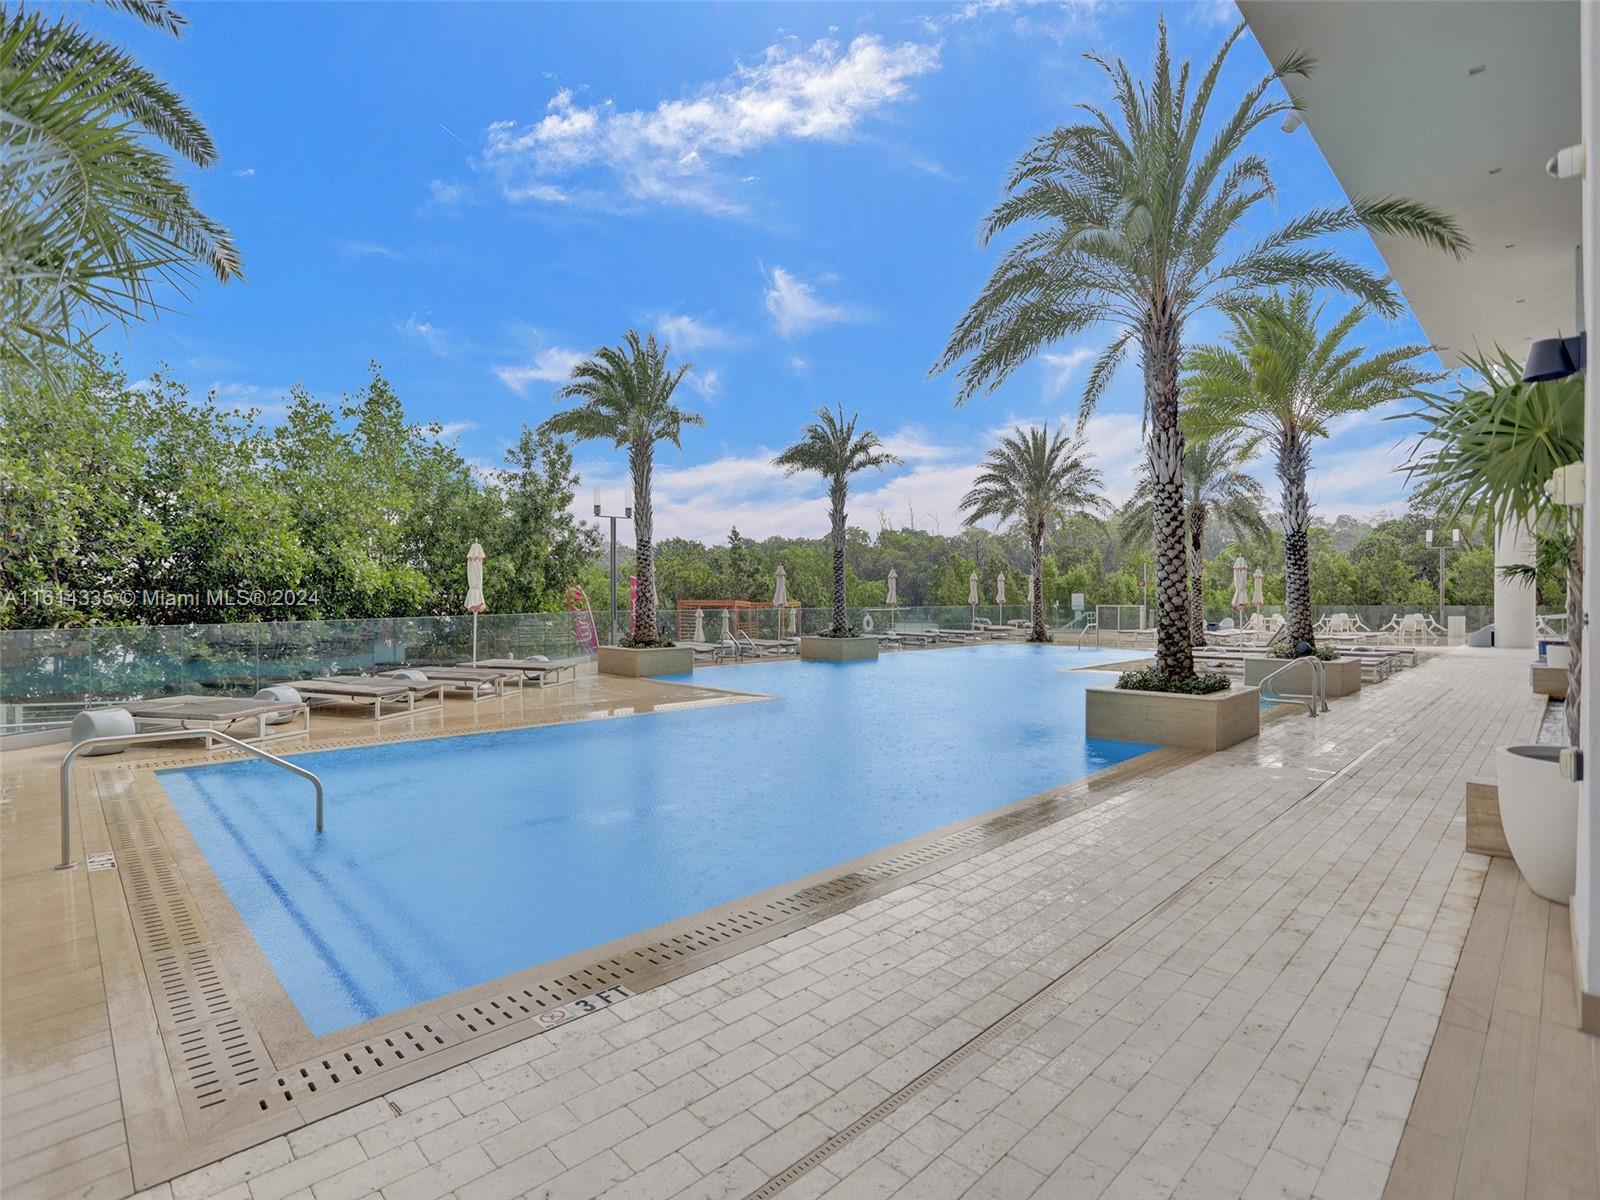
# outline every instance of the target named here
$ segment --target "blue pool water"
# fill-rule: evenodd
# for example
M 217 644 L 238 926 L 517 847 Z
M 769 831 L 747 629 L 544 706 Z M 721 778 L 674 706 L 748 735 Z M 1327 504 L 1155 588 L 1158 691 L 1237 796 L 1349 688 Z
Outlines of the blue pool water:
M 1113 660 L 1127 653 L 997 645 L 885 656 L 875 664 L 771 663 L 702 672 L 695 682 L 779 697 L 765 701 L 292 756 L 322 777 L 326 791 L 326 833 L 314 835 L 309 785 L 257 759 L 161 772 L 168 794 L 314 1034 L 319 1035 L 660 924 L 871 852 L 1130 758 L 1152 747 L 1084 738 L 1082 690 L 1107 676 L 1062 668 Z

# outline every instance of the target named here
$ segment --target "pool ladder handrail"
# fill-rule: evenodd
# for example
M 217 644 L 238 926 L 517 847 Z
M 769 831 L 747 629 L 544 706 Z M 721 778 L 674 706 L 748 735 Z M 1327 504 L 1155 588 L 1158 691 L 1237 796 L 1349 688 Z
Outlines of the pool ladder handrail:
M 1308 715 L 1314 718 L 1320 713 L 1330 711 L 1326 699 L 1325 664 L 1313 654 L 1289 660 L 1262 678 L 1257 685 L 1262 700 L 1269 703 L 1290 704 L 1303 704 L 1307 707 Z M 1308 696 L 1281 692 L 1270 686 L 1276 677 L 1303 663 L 1310 662 L 1312 677 L 1312 694 Z
M 206 738 L 208 751 L 212 739 L 220 740 L 240 750 L 270 762 L 310 781 L 315 787 L 315 824 L 318 835 L 323 832 L 324 793 L 321 779 L 312 772 L 229 734 L 209 729 L 148 731 L 143 733 L 102 735 L 85 739 L 73 745 L 64 756 L 60 768 L 60 818 L 61 860 L 54 869 L 61 870 L 70 869 L 75 865 L 71 857 L 71 833 L 73 786 L 71 768 L 75 757 L 79 752 L 95 746 L 115 744 L 126 745 L 189 738 Z
M 1095 636 L 1095 645 L 1097 649 L 1101 646 L 1098 619 L 1097 614 L 1087 618 L 1085 624 L 1079 634 L 1077 641 L 1077 648 L 1082 650 L 1084 639 L 1091 630 Z

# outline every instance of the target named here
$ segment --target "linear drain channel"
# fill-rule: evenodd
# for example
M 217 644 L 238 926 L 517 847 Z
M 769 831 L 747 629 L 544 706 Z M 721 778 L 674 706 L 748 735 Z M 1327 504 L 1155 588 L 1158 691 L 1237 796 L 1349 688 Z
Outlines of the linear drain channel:
M 1086 966 L 1118 942 L 1200 885 L 1217 867 L 1273 827 L 1278 822 L 1354 768 L 1392 739 L 1383 739 L 1262 822 L 1257 828 L 1206 865 L 1194 877 L 1138 915 L 1017 1005 L 879 1104 L 746 1196 L 744 1200 L 771 1200 L 897 1109 L 926 1090 L 982 1048 L 1054 997 L 1056 992 Z

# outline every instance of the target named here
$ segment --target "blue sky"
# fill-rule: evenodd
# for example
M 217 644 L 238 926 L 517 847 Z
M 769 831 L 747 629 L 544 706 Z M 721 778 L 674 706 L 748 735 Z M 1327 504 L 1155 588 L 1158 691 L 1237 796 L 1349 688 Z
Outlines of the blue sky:
M 203 208 L 229 226 L 243 251 L 247 281 L 224 287 L 202 282 L 175 314 L 102 339 L 139 375 L 163 361 L 196 391 L 276 414 L 293 382 L 327 399 L 359 388 L 376 358 L 417 420 L 442 422 L 470 459 L 491 466 L 518 432 L 552 412 L 552 394 L 576 357 L 632 327 L 653 328 L 695 367 L 685 397 L 708 421 L 657 460 L 657 536 L 817 535 L 827 529 L 820 483 L 783 479 L 767 464 L 819 404 L 844 403 L 884 436 L 906 465 L 856 484 L 851 519 L 956 531 L 958 501 L 993 434 L 1014 421 L 1073 418 L 1083 373 L 1108 334 L 1090 330 L 1021 371 L 996 395 L 955 410 L 952 380 L 926 373 L 998 255 L 975 238 L 1009 164 L 1031 139 L 1107 91 L 1084 51 L 1124 56 L 1142 72 L 1163 10 L 1182 56 L 1207 59 L 1238 15 L 1231 4 L 979 3 L 965 4 L 188 4 L 189 32 L 175 43 L 108 13 L 79 14 L 132 49 L 193 101 L 223 151 L 221 165 L 193 180 Z M 1402 508 L 1397 425 L 1368 414 L 1318 448 L 1312 491 L 1322 516 Z M 1139 460 L 1140 378 L 1131 363 L 1120 374 L 1088 432 L 1114 500 L 1131 490 Z M 1342 196 L 1305 129 L 1289 135 L 1271 126 L 1254 139 L 1275 168 L 1281 218 Z M 620 454 L 593 443 L 576 450 L 585 488 L 624 486 Z M 1219 95 L 1230 101 L 1266 68 L 1248 33 L 1233 55 Z M 1423 340 L 1411 319 L 1363 326 L 1366 345 Z M 1344 247 L 1380 266 L 1365 237 Z M 1192 323 L 1190 340 L 1205 340 L 1216 324 Z

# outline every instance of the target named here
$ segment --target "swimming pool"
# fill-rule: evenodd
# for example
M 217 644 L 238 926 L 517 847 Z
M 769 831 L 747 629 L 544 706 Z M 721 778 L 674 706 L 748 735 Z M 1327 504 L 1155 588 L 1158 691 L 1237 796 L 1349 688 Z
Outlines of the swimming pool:
M 769 663 L 704 672 L 699 684 L 773 695 L 778 699 L 291 756 L 323 777 L 327 798 L 326 833 L 312 833 L 302 782 L 258 759 L 163 771 L 160 777 L 174 805 L 311 1030 L 316 1036 L 701 911 L 995 808 L 1142 753 L 1152 746 L 1084 738 L 1082 691 L 1107 677 L 1063 668 L 1126 658 L 1127 652 L 995 645 L 887 655 L 875 664 Z

